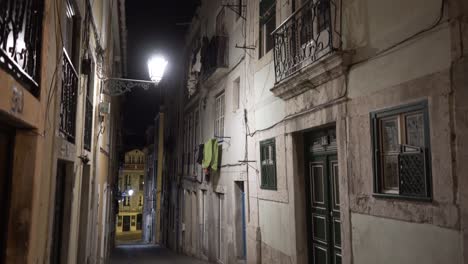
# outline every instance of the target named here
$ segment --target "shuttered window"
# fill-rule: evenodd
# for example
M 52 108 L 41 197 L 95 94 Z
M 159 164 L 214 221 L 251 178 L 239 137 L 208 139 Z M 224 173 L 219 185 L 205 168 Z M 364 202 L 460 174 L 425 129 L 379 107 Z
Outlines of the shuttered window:
M 260 143 L 261 168 L 261 189 L 277 190 L 276 167 L 276 158 L 275 139 L 268 139 Z
M 388 197 L 392 197 L 429 200 L 431 197 L 431 180 L 429 122 L 427 107 L 427 101 L 419 103 L 393 108 L 371 113 L 374 173 L 374 192 L 378 195 L 384 195 Z

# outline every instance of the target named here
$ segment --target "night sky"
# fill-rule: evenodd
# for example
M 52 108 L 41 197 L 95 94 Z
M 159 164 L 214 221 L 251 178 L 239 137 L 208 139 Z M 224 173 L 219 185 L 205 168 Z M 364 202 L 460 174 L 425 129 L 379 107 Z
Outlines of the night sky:
M 127 42 L 128 46 L 127 57 L 128 62 L 127 69 L 127 78 L 148 80 L 149 78 L 146 64 L 149 57 L 156 53 L 164 55 L 169 62 L 168 70 L 166 78 L 181 78 L 177 73 L 171 72 L 171 68 L 175 68 L 179 62 L 177 55 L 181 55 L 182 46 L 185 34 L 188 27 L 181 25 L 190 22 L 199 0 L 126 0 L 128 37 Z M 124 116 L 124 150 L 126 151 L 135 148 L 142 148 L 145 144 L 145 131 L 148 126 L 154 123 L 154 119 L 158 108 L 159 94 L 159 90 L 157 89 L 146 91 L 140 88 L 135 88 L 132 92 L 127 95 L 123 106 Z

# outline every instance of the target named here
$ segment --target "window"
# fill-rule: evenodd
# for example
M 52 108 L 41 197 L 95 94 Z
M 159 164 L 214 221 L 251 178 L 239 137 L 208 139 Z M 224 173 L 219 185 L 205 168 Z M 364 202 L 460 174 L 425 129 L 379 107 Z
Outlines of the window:
M 140 175 L 139 180 L 139 190 L 142 191 L 144 190 L 144 176 L 142 175 Z
M 64 5 L 65 9 L 66 18 L 65 22 L 63 26 L 65 27 L 64 32 L 63 44 L 68 56 L 69 56 L 75 68 L 78 66 L 79 56 L 79 47 L 80 39 L 79 41 L 80 36 L 79 31 L 80 33 L 80 18 L 77 12 L 76 3 L 72 0 L 67 0 Z
M 224 36 L 226 35 L 225 24 L 225 10 L 223 7 L 220 12 L 218 14 L 216 20 L 216 35 L 219 36 Z
M 268 139 L 260 143 L 261 173 L 261 188 L 264 189 L 277 190 L 276 173 L 276 156 L 275 143 L 275 139 Z
M 260 32 L 259 39 L 259 58 L 261 58 L 273 48 L 274 44 L 274 39 L 271 33 L 276 29 L 276 0 L 260 0 L 260 15 L 259 34 Z
M 317 24 L 318 30 L 319 32 L 327 29 L 330 27 L 331 19 L 331 15 L 330 4 L 329 0 L 320 0 L 317 7 L 318 9 Z
M 125 196 L 124 199 L 124 206 L 130 206 L 130 196 Z
M 419 103 L 405 106 L 371 113 L 371 126 L 373 140 L 374 184 L 375 193 L 398 197 L 408 198 L 431 199 L 431 193 L 430 141 L 429 134 L 429 121 L 426 101 Z
M 239 109 L 240 105 L 240 77 L 233 82 L 233 96 L 232 94 L 233 102 L 233 111 L 235 111 Z
M 130 175 L 125 175 L 125 189 L 127 190 L 131 189 L 131 179 Z
M 216 97 L 215 102 L 215 130 L 214 132 L 215 136 L 219 137 L 223 137 L 224 135 L 224 123 L 225 103 L 225 97 L 224 92 L 218 96 Z
M 143 206 L 143 197 L 141 194 L 139 197 L 139 206 Z

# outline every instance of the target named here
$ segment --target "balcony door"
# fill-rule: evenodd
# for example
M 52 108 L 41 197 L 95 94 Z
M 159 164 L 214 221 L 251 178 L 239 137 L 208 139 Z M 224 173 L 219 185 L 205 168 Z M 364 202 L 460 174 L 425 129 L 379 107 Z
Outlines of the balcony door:
M 328 129 L 323 131 L 306 134 L 305 142 L 306 142 L 305 156 L 306 170 L 307 218 L 309 259 L 309 263 L 314 264 L 341 264 L 341 222 L 340 215 L 339 176 L 337 153 L 336 136 L 335 129 Z
M 8 226 L 8 218 L 11 175 L 11 160 L 13 144 L 13 132 L 5 128 L 0 125 L 0 200 L 0 212 L 2 212 L 2 217 L 0 217 L 0 235 L 0 263 L 3 263 L 5 255 L 6 243 Z

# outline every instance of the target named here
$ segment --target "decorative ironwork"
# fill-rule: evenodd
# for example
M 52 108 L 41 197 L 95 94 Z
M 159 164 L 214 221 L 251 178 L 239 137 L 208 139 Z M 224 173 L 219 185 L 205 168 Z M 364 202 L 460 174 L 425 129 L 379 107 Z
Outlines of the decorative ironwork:
M 214 36 L 209 42 L 206 36 L 203 40 L 203 45 L 201 57 L 202 61 L 202 75 L 204 79 L 208 78 L 219 68 L 224 68 L 228 67 L 228 36 Z
M 64 49 L 63 64 L 62 66 L 63 74 L 61 95 L 60 112 L 60 132 L 70 143 L 75 143 L 76 117 L 77 100 L 78 80 L 78 75 L 72 64 L 70 59 Z
M 272 33 L 274 38 L 274 56 L 276 81 L 277 83 L 289 77 L 303 68 L 315 62 L 341 48 L 341 35 L 339 31 L 340 7 L 332 0 L 310 0 L 295 12 L 281 25 Z
M 92 101 L 88 97 L 86 101 L 85 112 L 85 122 L 84 141 L 84 148 L 89 151 L 91 150 L 92 136 L 92 130 L 93 110 L 93 105 Z
M 153 85 L 154 87 L 155 83 L 151 81 L 137 80 L 132 79 L 116 78 L 109 78 L 104 80 L 105 88 L 104 93 L 109 95 L 112 96 L 118 96 L 123 94 L 127 92 L 131 92 L 132 88 L 138 87 L 142 88 L 145 90 L 149 90 Z
M 35 96 L 39 96 L 40 62 L 42 27 L 43 1 L 37 0 L 0 0 L 0 66 L 5 70 L 12 74 L 17 80 L 21 81 L 30 92 Z

